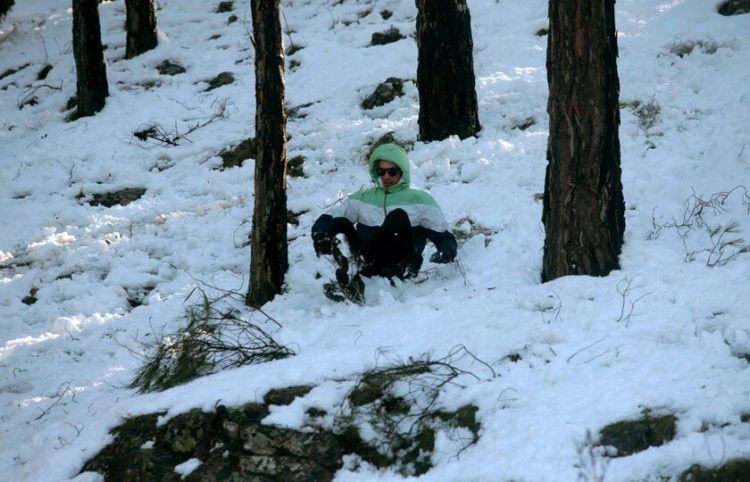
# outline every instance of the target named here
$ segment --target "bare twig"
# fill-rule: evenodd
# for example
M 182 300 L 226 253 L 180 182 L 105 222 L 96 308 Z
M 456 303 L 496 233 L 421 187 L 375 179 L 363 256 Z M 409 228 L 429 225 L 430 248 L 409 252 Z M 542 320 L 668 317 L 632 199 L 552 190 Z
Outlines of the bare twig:
M 620 314 L 617 320 L 617 322 L 625 321 L 628 327 L 634 311 L 636 304 L 651 293 L 646 293 L 633 300 L 628 300 L 629 295 L 632 293 L 633 289 L 632 284 L 635 278 L 625 278 L 618 283 L 617 287 L 617 291 L 621 296 L 621 301 Z M 626 314 L 626 307 L 629 303 L 629 308 Z
M 278 343 L 264 330 L 247 318 L 228 301 L 235 293 L 227 292 L 213 300 L 201 288 L 196 288 L 187 296 L 186 301 L 192 298 L 195 293 L 200 294 L 200 298 L 186 307 L 187 325 L 173 333 L 160 337 L 151 347 L 151 353 L 144 358 L 145 362 L 129 386 L 143 392 L 162 390 L 223 369 L 285 358 L 295 354 L 291 349 Z
M 52 409 L 63 401 L 65 397 L 71 397 L 71 400 L 75 400 L 76 390 L 70 388 L 71 382 L 63 382 L 58 388 L 55 395 L 55 401 L 40 413 L 34 420 L 39 420 L 48 414 Z
M 609 337 L 605 335 L 599 339 L 588 345 L 576 351 L 566 359 L 566 362 L 570 362 L 574 357 L 603 341 Z
M 446 412 L 440 408 L 439 397 L 448 385 L 462 386 L 458 383 L 460 377 L 467 376 L 480 379 L 478 375 L 456 365 L 465 358 L 476 361 L 489 370 L 492 377 L 497 376 L 490 365 L 482 361 L 462 345 L 457 345 L 443 358 L 434 360 L 427 356 L 419 359 L 411 358 L 406 362 L 368 371 L 361 376 L 347 396 L 348 404 L 342 405 L 342 414 L 334 421 L 340 431 L 357 423 L 366 426 L 377 435 L 367 439 L 381 455 L 395 464 L 399 458 L 394 454 L 408 452 L 424 462 L 424 457 L 429 458 L 429 448 L 421 447 L 417 440 L 427 432 L 433 433 L 437 430 L 445 430 L 449 439 L 462 444 L 457 450 L 456 457 L 467 447 L 477 441 L 478 424 L 462 419 L 461 423 L 453 419 L 459 412 L 472 414 L 467 418 L 473 420 L 473 411 L 477 409 L 465 406 L 455 412 Z M 468 437 L 459 433 L 459 428 L 466 428 L 474 436 Z M 402 473 L 411 473 L 412 468 L 401 466 Z
M 59 86 L 55 86 L 47 84 L 43 84 L 37 85 L 27 90 L 17 101 L 17 107 L 22 110 L 26 105 L 33 104 L 38 102 L 35 95 L 40 89 L 45 88 L 61 91 L 62 89 L 62 80 Z
M 712 222 L 712 218 L 723 216 L 728 212 L 727 204 L 731 198 L 741 197 L 739 201 L 744 207 L 745 213 L 750 214 L 750 196 L 747 189 L 743 186 L 737 186 L 730 190 L 716 193 L 704 199 L 694 193 L 685 200 L 682 219 L 662 224 L 657 223 L 654 214 L 652 214 L 652 231 L 648 239 L 657 239 L 664 229 L 674 229 L 682 241 L 685 252 L 685 262 L 695 261 L 701 254 L 706 256 L 705 264 L 709 267 L 722 266 L 732 261 L 742 254 L 750 252 L 750 247 L 740 235 L 740 222 L 736 220 L 721 220 L 717 222 Z M 695 246 L 696 233 L 704 233 L 707 238 L 708 247 Z
M 189 135 L 196 131 L 209 125 L 221 119 L 225 119 L 228 115 L 227 110 L 227 100 L 219 101 L 217 110 L 206 120 L 188 126 L 184 132 L 180 132 L 176 122 L 173 130 L 169 131 L 165 129 L 159 124 L 148 124 L 132 133 L 139 140 L 144 141 L 153 140 L 169 146 L 177 146 L 184 141 L 191 142 Z

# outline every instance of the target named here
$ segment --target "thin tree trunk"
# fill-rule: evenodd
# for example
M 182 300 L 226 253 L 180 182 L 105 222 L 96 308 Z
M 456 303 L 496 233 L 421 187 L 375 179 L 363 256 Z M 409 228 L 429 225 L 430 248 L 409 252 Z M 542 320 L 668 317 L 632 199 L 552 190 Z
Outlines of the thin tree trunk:
M 455 134 L 463 139 L 477 134 L 480 129 L 473 62 L 473 44 L 470 21 L 470 12 L 466 0 L 415 0 L 418 9 L 417 22 L 418 65 L 417 70 L 417 83 L 419 95 L 419 136 L 422 141 L 441 140 Z
M 286 173 L 286 128 L 284 60 L 281 26 L 279 16 L 279 0 L 251 0 L 251 6 L 255 47 L 256 103 L 255 127 L 257 152 L 255 167 L 255 203 L 252 222 L 250 280 L 246 303 L 250 306 L 259 307 L 281 292 L 285 274 L 288 268 Z
M 126 58 L 130 59 L 156 47 L 158 43 L 157 30 L 157 23 L 156 8 L 154 0 L 125 0 L 126 10 Z
M 98 12 L 98 0 L 73 0 L 73 48 L 77 77 L 77 117 L 90 116 L 101 110 L 105 104 L 105 100 L 108 95 L 108 88 L 101 36 L 100 24 Z
M 548 110 L 550 127 L 547 154 L 548 161 L 543 208 L 543 221 L 546 231 L 542 276 L 544 282 L 566 275 L 586 275 L 603 276 L 618 268 L 625 227 L 624 202 L 621 181 L 619 126 L 619 83 L 616 60 L 617 54 L 614 7 L 614 0 L 595 0 L 587 3 L 577 0 L 549 0 L 550 29 L 548 38 L 547 67 L 549 90 Z

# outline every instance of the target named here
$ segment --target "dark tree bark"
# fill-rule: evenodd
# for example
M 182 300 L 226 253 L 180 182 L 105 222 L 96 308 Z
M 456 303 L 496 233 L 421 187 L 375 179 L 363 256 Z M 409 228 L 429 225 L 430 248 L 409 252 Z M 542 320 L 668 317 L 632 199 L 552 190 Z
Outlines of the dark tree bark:
M 625 227 L 625 208 L 621 180 L 619 125 L 619 83 L 616 60 L 618 54 L 615 25 L 614 0 L 549 0 L 549 29 L 547 57 L 549 131 L 543 213 L 543 221 L 546 231 L 543 260 L 542 280 L 547 281 L 566 275 L 583 275 L 604 276 L 618 268 Z
M 5 18 L 6 14 L 10 11 L 14 4 L 15 0 L 0 0 L 0 21 L 1 21 Z
M 126 58 L 130 59 L 156 47 L 158 43 L 157 32 L 157 22 L 156 9 L 154 0 L 125 0 L 126 10 Z
M 73 0 L 73 48 L 77 77 L 77 117 L 90 116 L 101 110 L 105 104 L 105 100 L 108 95 L 108 88 L 98 12 L 98 0 Z
M 473 62 L 473 43 L 471 31 L 469 7 L 466 0 L 416 0 L 418 11 L 416 26 L 418 51 L 417 83 L 419 95 L 419 136 L 422 141 L 442 140 L 452 135 L 456 135 L 463 139 L 477 134 L 480 129 Z
M 255 166 L 255 201 L 252 224 L 251 245 L 250 279 L 246 302 L 250 306 L 259 307 L 281 292 L 285 274 L 288 268 L 286 170 L 286 128 L 284 58 L 279 10 L 279 0 L 251 0 L 251 6 L 255 52 L 255 84 L 256 104 L 255 127 L 257 152 Z

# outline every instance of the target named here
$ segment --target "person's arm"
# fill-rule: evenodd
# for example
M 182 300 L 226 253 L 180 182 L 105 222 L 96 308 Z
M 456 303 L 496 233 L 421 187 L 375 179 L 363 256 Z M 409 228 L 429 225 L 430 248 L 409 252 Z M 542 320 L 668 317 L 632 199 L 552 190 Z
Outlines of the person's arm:
M 457 254 L 457 242 L 455 236 L 449 231 L 438 232 L 427 229 L 426 231 L 428 239 L 435 244 L 437 251 L 430 257 L 430 261 L 437 263 L 448 263 L 453 261 Z
M 358 244 L 354 230 L 354 224 L 358 222 L 359 218 L 358 208 L 356 203 L 351 202 L 350 198 L 346 198 L 343 202 L 336 207 L 330 214 L 324 214 L 318 217 L 311 229 L 311 234 L 315 251 L 318 256 L 323 255 L 331 254 L 333 238 L 339 233 L 345 234 L 349 240 L 353 248 L 357 248 Z
M 453 261 L 457 254 L 457 242 L 455 237 L 450 230 L 450 227 L 437 203 L 432 196 L 425 192 L 421 192 L 422 200 L 424 206 L 420 213 L 419 224 L 424 227 L 428 239 L 436 246 L 437 250 L 430 258 L 431 262 L 442 263 L 448 263 Z

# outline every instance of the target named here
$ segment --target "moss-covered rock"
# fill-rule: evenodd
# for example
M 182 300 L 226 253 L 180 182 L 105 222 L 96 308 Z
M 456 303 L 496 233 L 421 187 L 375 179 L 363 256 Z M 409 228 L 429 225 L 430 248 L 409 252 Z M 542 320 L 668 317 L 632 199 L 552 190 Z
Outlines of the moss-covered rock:
M 167 59 L 165 59 L 156 67 L 159 74 L 164 75 L 173 76 L 187 72 L 185 68 L 177 63 Z
M 204 90 L 207 92 L 218 88 L 225 85 L 229 85 L 235 82 L 235 75 L 231 72 L 222 72 L 216 76 L 208 81 L 208 87 Z
M 676 417 L 671 414 L 655 417 L 651 416 L 650 411 L 644 411 L 643 417 L 637 420 L 623 421 L 608 425 L 600 430 L 599 444 L 605 446 L 612 446 L 617 450 L 616 457 L 627 456 L 645 450 L 651 447 L 660 446 L 674 439 L 676 432 Z
M 146 190 L 145 188 L 126 188 L 124 189 L 110 192 L 98 193 L 93 194 L 89 204 L 92 206 L 97 206 L 101 205 L 109 208 L 117 205 L 124 206 L 141 198 L 145 194 Z
M 722 15 L 729 16 L 745 14 L 750 13 L 750 0 L 726 0 L 717 6 L 717 11 Z
M 394 27 L 390 27 L 389 29 L 383 32 L 376 32 L 372 34 L 371 41 L 371 45 L 375 46 L 378 45 L 385 45 L 391 43 L 396 42 L 402 39 L 406 38 L 398 29 Z
M 220 170 L 223 170 L 235 167 L 241 167 L 246 159 L 255 159 L 257 156 L 257 150 L 256 143 L 254 138 L 249 138 L 243 140 L 236 145 L 222 150 L 218 155 L 222 158 L 222 165 Z
M 223 481 L 230 480 L 280 482 L 295 482 L 330 481 L 341 464 L 342 452 L 338 436 L 329 431 L 321 430 L 302 431 L 262 424 L 262 420 L 268 415 L 268 404 L 248 404 L 237 408 L 217 407 L 215 412 L 192 411 L 176 416 L 157 428 L 158 413 L 128 419 L 113 431 L 115 440 L 85 464 L 83 471 L 99 472 L 106 480 L 139 481 L 163 481 L 180 480 L 181 476 L 174 471 L 176 466 L 190 459 L 199 459 L 201 463 L 198 468 L 184 478 L 189 481 Z M 302 393 L 301 387 L 291 387 L 290 392 Z
M 362 101 L 361 105 L 363 109 L 368 110 L 384 105 L 399 97 L 404 95 L 403 84 L 404 86 L 404 80 L 392 77 L 391 77 L 376 87 L 375 91 Z
M 405 475 L 422 475 L 430 470 L 438 432 L 444 432 L 450 440 L 456 432 L 468 430 L 474 437 L 468 441 L 465 433 L 459 436 L 460 450 L 477 441 L 480 425 L 476 418 L 477 407 L 470 404 L 451 411 L 438 408 L 435 402 L 441 387 L 456 376 L 455 368 L 443 362 L 412 361 L 407 364 L 366 372 L 346 398 L 352 412 L 338 414 L 331 430 L 309 422 L 302 430 L 265 424 L 272 406 L 289 405 L 299 398 L 304 398 L 314 387 L 310 385 L 293 386 L 269 391 L 260 403 L 250 403 L 234 408 L 217 405 L 213 413 L 196 409 L 175 416 L 163 423 L 158 423 L 164 412 L 129 418 L 112 431 L 115 440 L 83 465 L 83 472 L 98 472 L 108 481 L 186 481 L 324 482 L 333 480 L 337 471 L 342 467 L 344 455 L 350 454 L 378 468 L 393 468 Z M 201 463 L 187 475 L 175 472 L 177 465 L 197 459 Z M 309 407 L 305 413 L 324 415 L 326 410 Z M 361 429 L 370 435 L 374 429 L 379 436 L 364 440 Z M 409 391 L 408 386 L 419 386 L 417 390 Z
M 694 465 L 680 475 L 678 480 L 682 482 L 735 482 L 750 481 L 750 460 L 746 459 L 737 459 L 729 461 L 718 467 L 714 468 L 706 468 L 699 465 Z

